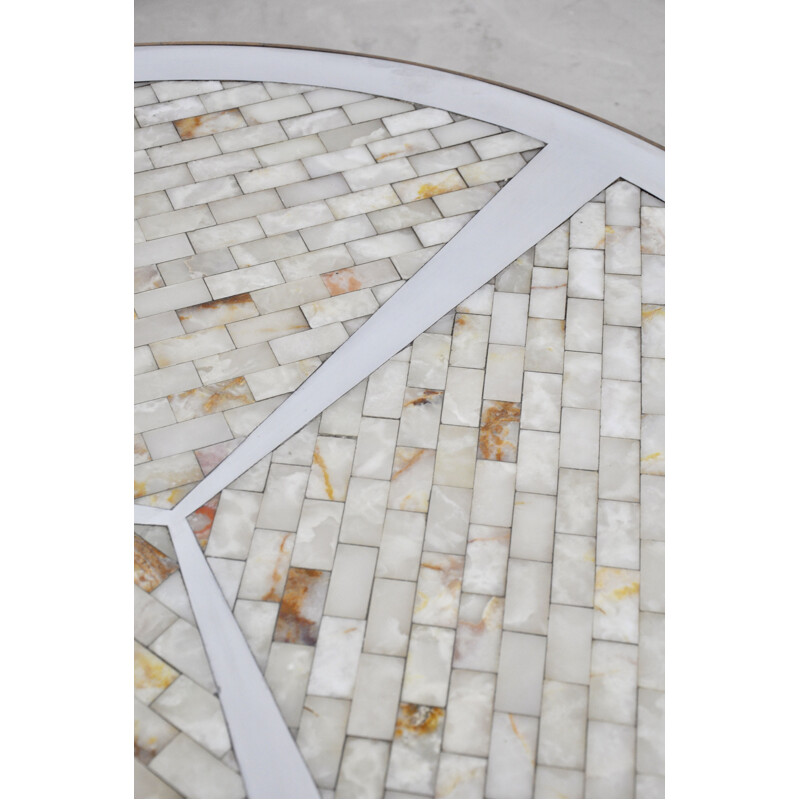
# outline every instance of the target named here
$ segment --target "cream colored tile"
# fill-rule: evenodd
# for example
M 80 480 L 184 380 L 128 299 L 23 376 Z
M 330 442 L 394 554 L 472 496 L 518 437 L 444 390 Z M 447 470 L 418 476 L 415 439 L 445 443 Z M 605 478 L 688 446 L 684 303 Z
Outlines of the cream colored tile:
M 595 578 L 595 540 L 590 537 L 556 533 L 554 542 L 551 602 L 576 606 L 593 607 Z
M 591 609 L 573 606 L 553 604 L 550 608 L 547 654 L 545 666 L 545 675 L 547 679 L 571 683 L 588 685 L 590 680 L 593 614 Z
M 403 679 L 404 663 L 402 659 L 383 655 L 364 653 L 360 658 L 351 711 L 348 723 L 347 731 L 349 736 L 361 736 L 371 739 L 393 740 L 397 711 Z
M 505 592 L 506 577 L 510 539 L 510 532 L 508 528 L 471 524 L 469 530 L 469 534 L 462 585 L 463 591 L 478 594 L 503 596 Z
M 598 566 L 596 572 L 594 606 L 595 610 L 594 629 L 594 638 L 627 643 L 636 643 L 638 639 L 638 621 L 640 586 L 640 576 L 638 571 Z
M 348 545 L 340 543 L 337 547 L 325 607 L 325 615 L 366 620 L 376 561 L 378 553 L 377 548 Z
M 570 243 L 570 222 L 566 221 L 556 228 L 539 242 L 534 249 L 534 266 L 539 267 L 548 267 L 561 269 L 568 268 L 568 251 Z M 566 274 L 561 278 L 566 281 Z
M 386 655 L 405 656 L 407 650 L 416 589 L 413 581 L 392 580 L 378 577 L 375 581 L 371 598 L 364 645 L 364 653 L 376 653 Z
M 508 564 L 505 609 L 503 626 L 506 630 L 547 635 L 549 609 L 551 565 L 539 562 L 510 558 Z
M 406 667 L 401 696 L 401 702 L 443 707 L 446 703 L 455 635 L 455 630 L 423 625 L 412 625 Z
M 323 789 L 334 789 L 345 738 L 345 733 L 350 704 L 349 700 L 327 697 L 317 697 L 309 695 L 305 701 L 296 740 L 299 749 L 317 785 Z
M 592 645 L 592 666 L 589 702 L 589 719 L 634 726 L 636 720 L 637 684 L 637 649 L 636 645 L 617 642 L 595 640 Z
M 533 784 L 538 730 L 538 719 L 518 714 L 495 713 L 492 720 L 491 742 L 486 779 L 485 796 L 491 798 L 524 797 L 531 794 Z
M 586 728 L 588 693 L 588 687 L 548 680 L 544 680 L 538 747 L 538 763 L 547 765 L 570 769 L 583 769 L 586 744 Z
M 447 486 L 433 485 L 431 493 L 424 544 L 426 550 L 442 553 L 462 555 L 466 552 L 466 548 L 472 493 L 470 489 Z
M 540 714 L 544 665 L 545 661 L 546 637 L 505 631 L 502 635 L 502 641 L 495 699 L 495 710 L 515 715 L 522 714 L 536 717 Z
M 308 686 L 309 695 L 324 697 L 352 698 L 355 686 L 358 663 L 366 625 L 365 621 L 323 615 Z
M 559 469 L 558 498 L 556 518 L 556 530 L 563 533 L 591 536 L 595 535 L 598 484 L 598 473 L 593 471 L 566 469 Z

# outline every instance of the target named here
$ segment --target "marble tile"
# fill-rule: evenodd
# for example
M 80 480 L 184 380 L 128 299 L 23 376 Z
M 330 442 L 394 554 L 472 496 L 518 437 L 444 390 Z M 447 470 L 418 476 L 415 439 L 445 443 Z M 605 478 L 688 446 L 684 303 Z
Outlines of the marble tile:
M 664 345 L 664 334 L 665 312 L 664 306 L 654 305 L 643 305 L 641 311 L 642 337 L 642 357 L 664 358 L 665 354 Z
M 299 181 L 306 181 L 309 177 L 308 173 L 300 161 L 296 160 L 274 164 L 270 166 L 262 167 L 244 172 L 237 173 L 235 179 L 243 192 L 250 193 L 269 190 L 274 188 L 293 184 Z
M 246 379 L 256 401 L 285 394 L 297 388 L 321 363 L 318 358 L 311 358 L 302 360 L 279 367 L 275 367 L 248 374 Z
M 643 207 L 641 210 L 641 252 L 647 254 L 664 255 L 665 249 L 664 241 L 665 237 L 664 227 L 665 213 L 664 208 L 652 207 Z
M 490 742 L 492 719 L 492 709 L 495 687 L 496 675 L 489 673 L 454 669 L 451 675 L 443 742 L 443 749 L 448 752 L 476 756 L 488 756 Z
M 504 599 L 497 597 L 465 593 L 461 595 L 461 601 L 458 616 L 453 662 L 454 668 L 473 670 L 484 672 L 494 672 L 498 671 L 504 608 Z
M 642 366 L 642 414 L 665 414 L 665 359 L 642 358 L 641 362 Z
M 457 312 L 465 314 L 469 314 L 490 315 L 492 312 L 494 287 L 490 284 L 485 284 L 456 307 Z
M 160 550 L 141 537 L 134 535 L 134 581 L 137 587 L 147 592 L 151 592 L 170 576 L 177 571 L 178 567 L 177 563 Z
M 340 543 L 336 550 L 325 607 L 325 614 L 337 617 L 345 617 L 353 619 L 366 620 L 378 552 L 377 548 L 349 545 Z
M 648 414 L 641 417 L 641 472 L 648 475 L 663 476 L 665 472 L 665 420 L 664 415 Z
M 425 149 L 435 152 L 425 152 L 419 149 L 420 155 L 410 155 L 409 161 L 419 175 L 429 174 L 476 162 L 478 158 L 474 150 L 467 142 L 444 149 L 438 149 L 438 144 L 428 131 L 424 131 L 426 142 L 431 144 Z
M 639 629 L 638 670 L 638 685 L 643 688 L 664 691 L 665 683 L 665 618 L 663 614 L 647 612 L 640 612 Z
M 358 620 L 329 616 L 322 616 L 308 687 L 309 694 L 323 697 L 352 698 L 366 623 L 362 620 Z
M 391 484 L 388 502 L 388 508 L 416 512 L 427 512 L 429 497 L 432 484 L 436 451 L 432 450 L 397 447 L 392 468 Z
M 340 323 L 336 322 L 309 330 L 270 340 L 270 346 L 279 363 L 286 364 L 332 352 L 349 337 Z
M 604 253 L 600 250 L 593 250 L 571 249 L 569 253 L 569 267 L 568 296 L 571 297 L 602 300 L 604 295 Z
M 563 768 L 579 770 L 583 768 L 586 744 L 586 727 L 588 696 L 588 687 L 545 679 L 542 692 L 542 703 L 538 745 L 538 763 Z
M 424 542 L 425 549 L 429 551 L 462 555 L 466 552 L 469 518 L 472 499 L 472 492 L 468 488 L 434 485 L 431 492 Z
M 568 255 L 570 240 L 570 222 L 566 221 L 556 228 L 539 242 L 534 249 L 534 266 L 564 269 L 568 267 Z M 566 281 L 566 276 L 562 276 L 562 281 Z
M 325 148 L 319 136 L 312 134 L 259 147 L 254 150 L 260 165 L 273 167 L 279 165 L 298 161 L 304 158 L 325 153 Z
M 490 321 L 488 317 L 475 314 L 460 314 L 456 314 L 450 356 L 450 365 L 458 367 L 484 369 L 486 362 Z
M 492 182 L 506 180 L 514 177 L 525 164 L 524 160 L 517 152 L 507 155 L 481 161 L 459 167 L 459 171 L 466 183 L 470 187 Z
M 176 618 L 175 614 L 156 600 L 142 588 L 135 584 L 134 589 L 134 634 L 137 641 L 147 646 L 174 622 Z
M 558 432 L 560 427 L 562 384 L 562 376 L 552 373 L 524 372 L 520 427 L 524 429 Z
M 464 557 L 430 552 L 422 552 L 413 617 L 414 623 L 456 628 L 462 578 L 464 567 Z
M 274 99 L 266 99 L 266 92 L 261 86 L 262 102 L 239 103 L 243 116 L 249 125 L 281 120 L 310 112 L 311 108 L 303 96 L 298 94 Z M 258 91 L 254 88 L 259 84 L 251 84 L 253 93 Z
M 341 527 L 339 541 L 345 543 L 363 545 L 379 546 L 381 538 L 390 485 L 388 481 L 357 477 L 350 479 Z
M 262 503 L 257 521 L 257 527 L 288 531 L 294 533 L 297 529 L 309 474 L 309 469 L 296 466 L 275 464 L 271 466 Z
M 559 445 L 559 434 L 545 431 L 520 430 L 516 478 L 516 490 L 523 492 L 541 494 L 556 494 L 558 481 Z
M 598 504 L 597 541 L 597 561 L 598 565 L 632 569 L 639 569 L 639 504 L 608 500 L 600 500 Z
M 405 656 L 408 646 L 415 595 L 415 582 L 378 578 L 374 581 L 364 643 L 364 652 L 384 655 Z
M 373 120 L 391 115 L 413 110 L 413 106 L 408 103 L 380 97 L 346 104 L 342 107 L 352 123 L 357 123 L 369 120 Z
M 395 256 L 402 253 L 418 250 L 420 246 L 419 241 L 411 230 L 405 229 L 375 236 L 348 243 L 347 246 L 356 264 L 361 264 Z
M 524 295 L 515 293 L 495 291 L 493 300 L 494 304 L 488 341 L 493 344 L 510 345 L 524 345 L 526 340 L 528 298 Z
M 376 577 L 416 581 L 424 536 L 425 518 L 423 514 L 389 508 L 386 513 L 376 570 Z
M 431 131 L 439 143 L 441 147 L 446 147 L 500 133 L 500 129 L 496 126 L 482 121 L 470 119 L 464 119 L 453 123 L 435 127 Z
M 591 609 L 582 607 L 553 604 L 550 608 L 547 654 L 545 665 L 545 677 L 551 680 L 588 685 L 590 681 L 590 670 L 592 654 L 592 639 L 593 613 Z
M 234 616 L 243 633 L 257 664 L 262 671 L 266 668 L 279 609 L 279 605 L 275 602 L 253 601 L 239 598 L 236 602 L 234 609 Z
M 591 720 L 588 724 L 586 760 L 586 794 L 590 797 L 630 797 L 635 795 L 635 769 L 636 731 L 635 727 Z
M 594 600 L 595 566 L 595 540 L 590 537 L 565 534 L 555 534 L 554 542 L 551 602 L 569 605 L 592 607 Z
M 165 102 L 156 102 L 136 107 L 135 116 L 140 125 L 143 126 L 172 121 L 196 114 L 204 114 L 206 109 L 200 98 L 193 96 L 173 99 Z M 141 91 L 147 88 L 141 87 Z M 146 91 L 141 93 L 145 95 Z
M 439 429 L 439 422 L 443 400 L 443 392 L 439 390 L 414 388 L 410 387 L 406 389 L 397 442 L 402 446 L 424 448 L 436 448 Z
M 486 759 L 447 753 L 443 753 L 440 758 L 435 791 L 435 796 L 443 798 L 483 798 L 486 770 Z
M 638 620 L 640 585 L 640 576 L 638 571 L 605 567 L 598 567 L 596 571 L 594 606 L 595 610 L 594 631 L 594 638 L 635 644 L 638 640 Z
M 471 522 L 475 524 L 505 527 L 511 527 L 513 515 L 515 471 L 514 464 L 502 462 L 479 460 L 476 465 L 471 516 Z M 521 440 L 526 432 L 521 432 Z
M 434 128 L 451 123 L 452 119 L 446 111 L 430 108 L 421 108 L 416 110 L 409 111 L 390 116 L 382 115 L 384 124 L 390 133 L 395 136 L 417 130 Z
M 584 775 L 582 771 L 576 770 L 564 769 L 537 764 L 534 789 L 534 798 L 551 798 L 555 797 L 566 798 L 584 798 Z
M 540 148 L 544 146 L 543 142 L 514 131 L 509 131 L 478 139 L 472 144 L 482 160 L 496 157 Z
M 241 798 L 246 796 L 241 777 L 182 732 L 148 765 L 151 770 L 181 792 L 183 796 L 202 795 Z
M 646 540 L 664 540 L 665 532 L 665 515 L 664 476 L 641 475 L 641 539 Z
M 234 152 L 240 150 L 260 147 L 278 142 L 285 141 L 287 137 L 279 123 L 275 122 L 269 122 L 217 133 L 214 137 L 222 153 Z
M 664 776 L 664 741 L 665 733 L 664 710 L 664 692 L 641 688 L 639 692 L 638 699 L 637 726 L 636 765 L 637 772 L 658 776 Z
M 313 462 L 314 451 L 319 428 L 319 417 L 302 428 L 294 435 L 273 451 L 272 456 L 273 461 L 277 463 L 292 464 L 304 466 L 311 466 Z
M 403 702 L 400 705 L 392 744 L 386 781 L 388 790 L 433 796 L 444 725 L 445 709 Z
M 188 140 L 175 143 L 165 144 L 148 150 L 147 154 L 155 167 L 164 167 L 217 155 L 220 155 L 220 150 L 212 136 L 204 136 L 203 138 L 193 139 L 186 136 L 181 137 Z M 208 120 L 208 125 L 213 126 L 215 122 Z M 201 121 L 202 117 L 190 119 Z M 217 115 L 205 115 L 209 118 Z M 139 153 L 144 154 L 144 151 L 135 151 Z M 188 122 L 191 120 L 185 120 L 181 122 Z
M 563 372 L 565 338 L 565 322 L 561 320 L 555 320 L 530 318 L 528 324 L 527 339 L 524 363 L 525 370 L 547 373 L 559 373 Z
M 605 269 L 607 274 L 641 275 L 641 248 L 639 227 L 617 225 L 612 227 L 608 226 L 606 230 Z
M 146 764 L 163 749 L 165 745 L 180 732 L 142 702 L 134 700 L 134 750 L 137 761 Z
M 640 435 L 641 405 L 641 384 L 629 381 L 603 379 L 602 384 L 601 417 L 600 433 L 604 436 L 631 439 L 638 439 Z
M 395 730 L 395 724 L 403 679 L 404 665 L 403 659 L 382 655 L 365 653 L 361 655 L 358 666 L 358 671 L 347 730 L 348 736 L 361 736 L 372 739 L 392 740 Z
M 390 745 L 386 742 L 369 739 L 352 738 L 348 736 L 345 743 L 336 788 L 335 798 L 377 797 L 383 794 L 385 776 L 388 764 Z
M 637 798 L 665 798 L 665 782 L 663 777 L 657 776 L 636 774 L 636 786 L 635 790 Z
M 204 181 L 219 177 L 257 169 L 261 164 L 254 151 L 250 149 L 242 150 L 188 162 L 188 167 L 194 181 Z
M 401 698 L 403 703 L 412 703 L 444 706 L 447 700 L 448 685 L 455 637 L 455 630 L 424 625 L 412 624 Z
M 164 458 L 159 458 L 134 466 L 134 497 L 141 497 L 194 482 L 202 479 L 202 474 L 196 459 L 192 453 L 183 452 Z
M 318 499 L 305 499 L 297 528 L 297 534 L 291 560 L 292 566 L 313 570 L 332 570 L 340 524 L 343 512 L 343 503 Z
M 607 188 L 605 193 L 606 215 L 606 226 L 639 226 L 640 212 L 641 189 L 625 181 L 618 181 Z
M 134 149 L 139 150 L 180 141 L 180 138 L 173 124 L 167 123 L 156 124 L 134 130 Z
M 595 532 L 598 484 L 598 473 L 592 471 L 565 469 L 561 468 L 559 472 L 558 497 L 556 524 L 555 529 L 561 533 L 566 533 L 593 536 Z
M 233 438 L 231 431 L 220 412 L 155 430 L 143 432 L 143 436 L 149 452 L 154 460 L 161 459 L 188 451 L 197 449 Z
M 319 628 L 325 598 L 331 573 L 318 570 L 293 568 L 289 569 L 275 630 L 275 641 L 300 644 L 316 644 L 319 632 Z
M 215 696 L 199 686 L 182 674 L 152 703 L 152 709 L 219 759 L 232 747 L 219 701 Z
M 334 789 L 345 738 L 345 733 L 350 704 L 348 700 L 329 697 L 316 697 L 308 695 L 305 702 L 296 739 L 297 745 L 318 787 L 325 789 Z
M 415 225 L 413 229 L 419 240 L 426 247 L 446 243 L 461 230 L 475 214 L 471 212 L 463 214 L 430 221 Z
M 210 692 L 215 692 L 216 688 L 206 658 L 204 648 L 197 629 L 182 619 L 178 619 L 163 633 L 152 644 L 151 648 L 153 652 Z
M 233 108 L 268 99 L 268 94 L 262 85 L 258 83 L 247 83 L 236 87 L 201 95 L 201 99 L 206 108 L 210 111 L 216 111 L 220 109 Z
M 552 496 L 521 492 L 516 492 L 515 496 L 513 520 L 509 555 L 513 558 L 533 559 L 539 561 L 552 561 L 556 498 Z
M 379 118 L 374 118 L 360 123 L 320 132 L 319 137 L 329 152 L 339 151 L 351 147 L 361 145 L 388 137 L 389 133 L 384 127 Z
M 605 204 L 590 202 L 577 211 L 570 219 L 570 244 L 572 248 L 589 249 L 603 249 L 605 238 Z
M 604 320 L 607 325 L 617 325 L 637 327 L 642 326 L 641 291 L 641 277 L 626 275 L 613 275 L 607 274 L 605 280 L 605 291 Z
M 519 404 L 522 398 L 523 369 L 526 355 L 525 348 L 498 344 L 489 344 L 486 365 L 484 392 L 484 399 L 505 401 Z
M 547 635 L 551 574 L 551 565 L 539 562 L 511 558 L 508 562 L 505 609 L 503 625 L 504 630 Z
M 665 608 L 664 588 L 665 550 L 664 543 L 656 541 L 642 541 L 641 546 L 641 580 L 640 607 L 642 611 L 659 612 L 664 614 Z
M 500 272 L 495 278 L 495 287 L 498 292 L 514 292 L 530 296 L 533 264 L 533 248 L 524 253 Z
M 134 641 L 134 690 L 135 698 L 145 704 L 149 704 L 160 694 L 178 677 L 179 673 L 151 651 Z
M 283 594 L 295 538 L 295 534 L 281 531 L 255 530 L 252 537 L 250 549 L 246 556 L 247 560 L 239 592 L 239 596 L 245 599 L 279 602 Z
M 663 305 L 665 301 L 665 271 L 664 256 L 646 254 L 642 255 L 642 302 L 646 304 L 658 304 Z
M 401 157 L 407 157 L 437 149 L 439 145 L 428 130 L 419 129 L 413 132 L 405 132 L 367 144 L 371 156 L 370 161 L 386 162 Z M 416 169 L 418 175 L 436 171 L 436 168 L 421 171 Z M 447 166 L 457 166 L 452 164 L 437 168 L 442 170 Z
M 143 242 L 134 245 L 134 267 L 139 267 L 192 255 L 194 252 L 187 236 L 183 233 L 165 237 L 153 241 Z M 199 284 L 194 284 L 188 288 L 183 287 L 179 290 L 172 287 L 167 287 L 137 294 L 134 304 L 138 316 L 146 316 L 197 302 L 202 302 L 210 298 L 206 290 L 202 296 L 185 298 L 185 295 L 198 288 Z M 172 304 L 177 298 L 177 304 Z
M 435 452 L 435 460 L 433 476 L 433 480 L 439 485 L 468 489 L 472 488 L 475 479 L 476 459 L 476 453 L 478 449 L 478 428 L 443 425 L 439 427 L 438 442 L 438 447 Z
M 595 640 L 592 645 L 592 660 L 589 702 L 589 719 L 634 726 L 636 720 L 637 684 L 637 649 L 636 645 L 617 642 Z
M 640 381 L 640 371 L 641 333 L 639 328 L 616 326 L 604 326 L 603 339 L 603 378 L 613 379 L 625 381 Z
M 567 274 L 561 269 L 534 267 L 532 273 L 532 286 L 530 296 L 529 313 L 530 317 L 562 320 L 565 319 L 566 311 L 567 285 Z
M 449 367 L 448 370 L 442 408 L 442 423 L 448 425 L 472 426 L 476 427 L 480 424 L 481 404 L 484 376 L 482 371 L 457 367 Z
M 495 711 L 539 717 L 540 712 L 546 643 L 546 637 L 508 631 L 503 631 L 495 700 Z
M 141 195 L 193 183 L 194 179 L 188 168 L 184 163 L 140 172 L 134 175 L 134 195 Z M 153 259 L 152 263 L 158 259 Z
M 602 347 L 604 312 L 604 304 L 607 312 L 607 305 L 601 301 L 581 298 L 569 298 L 567 305 L 567 311 L 565 345 L 567 350 L 596 353 L 602 353 Z M 608 317 L 605 322 L 609 322 Z
M 288 728 L 295 728 L 299 725 L 314 653 L 313 647 L 290 643 L 286 643 L 276 640 L 271 647 L 265 677 Z
M 638 502 L 639 498 L 639 444 L 637 440 L 600 437 L 600 460 L 598 497 L 605 499 Z
M 366 416 L 362 418 L 354 458 L 352 471 L 354 476 L 388 481 L 392 478 L 395 453 L 395 447 L 399 423 L 394 420 L 373 418 Z M 369 400 L 369 388 L 366 399 Z
M 533 784 L 538 730 L 538 720 L 533 717 L 507 713 L 495 713 L 492 720 L 491 744 L 486 779 L 486 797 L 493 798 L 526 797 L 531 796 Z

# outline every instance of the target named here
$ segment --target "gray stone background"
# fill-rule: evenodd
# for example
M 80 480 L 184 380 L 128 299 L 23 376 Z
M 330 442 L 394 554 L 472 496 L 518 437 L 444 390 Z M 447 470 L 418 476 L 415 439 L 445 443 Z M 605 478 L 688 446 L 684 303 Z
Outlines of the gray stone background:
M 664 0 L 372 0 L 135 0 L 135 39 L 136 43 L 176 41 L 254 42 L 311 46 L 399 58 L 462 72 L 516 86 L 588 112 L 664 144 Z

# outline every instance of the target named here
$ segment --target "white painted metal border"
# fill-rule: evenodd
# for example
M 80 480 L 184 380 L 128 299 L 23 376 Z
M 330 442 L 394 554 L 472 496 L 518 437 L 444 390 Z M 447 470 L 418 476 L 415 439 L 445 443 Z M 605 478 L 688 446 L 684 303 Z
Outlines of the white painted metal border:
M 171 511 L 135 505 L 136 522 L 168 525 L 198 625 L 207 652 L 249 797 L 319 797 L 318 792 L 185 518 L 368 375 L 620 176 L 658 197 L 664 198 L 664 151 L 640 139 L 585 115 L 521 92 L 430 68 L 360 56 L 276 47 L 221 45 L 167 45 L 136 47 L 136 81 L 222 79 L 297 83 L 366 92 L 430 105 L 511 128 L 547 142 L 547 146 L 444 247 L 396 293 L 234 451 Z

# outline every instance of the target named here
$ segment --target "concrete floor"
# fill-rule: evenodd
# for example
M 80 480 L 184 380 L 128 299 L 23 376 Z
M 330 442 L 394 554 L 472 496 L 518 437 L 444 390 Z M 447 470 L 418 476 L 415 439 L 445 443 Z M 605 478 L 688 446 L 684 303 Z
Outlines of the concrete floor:
M 190 41 L 254 42 L 301 45 L 394 57 L 455 70 L 513 85 L 585 110 L 660 143 L 664 144 L 664 0 L 494 0 L 478 3 L 467 0 L 406 0 L 401 4 L 388 0 L 228 0 L 136 0 L 135 5 L 135 42 Z

